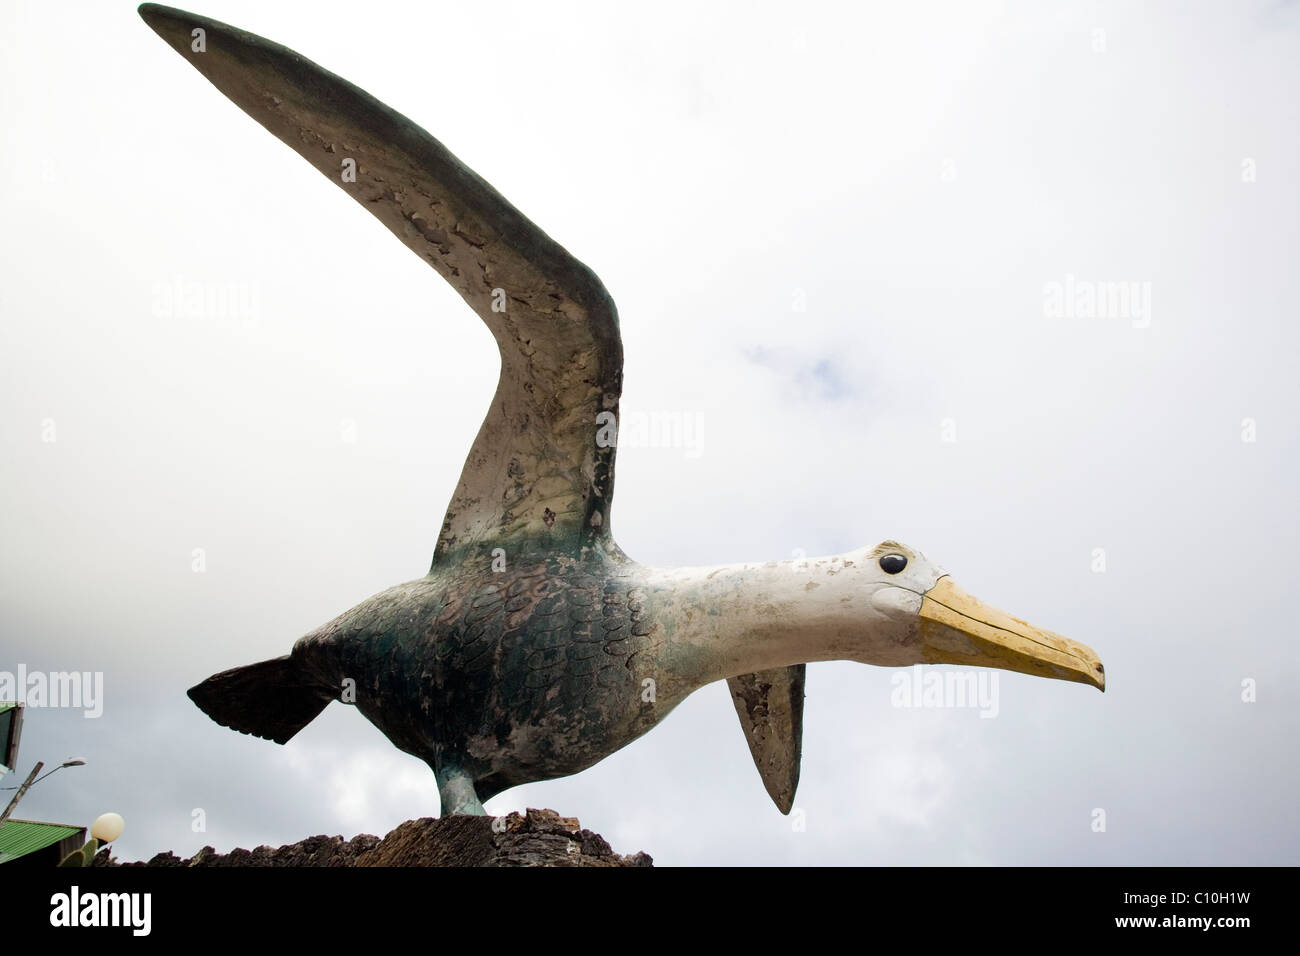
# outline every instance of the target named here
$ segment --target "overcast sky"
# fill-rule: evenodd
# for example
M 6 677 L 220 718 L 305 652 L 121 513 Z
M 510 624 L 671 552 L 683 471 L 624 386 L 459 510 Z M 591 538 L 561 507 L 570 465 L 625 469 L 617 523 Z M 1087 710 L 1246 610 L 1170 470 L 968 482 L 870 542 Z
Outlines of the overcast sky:
M 810 666 L 798 819 L 781 816 L 764 792 L 723 684 L 701 689 L 648 735 L 579 776 L 501 793 L 488 810 L 551 807 L 660 864 L 1300 863 L 1295 557 L 1300 268 L 1300 9 L 1293 3 L 502 4 L 214 0 L 197 11 L 284 43 L 367 90 L 430 131 L 602 278 L 619 305 L 626 356 L 623 416 L 678 415 L 699 430 L 673 447 L 620 447 L 613 529 L 624 550 L 642 563 L 691 565 L 836 553 L 892 537 L 921 549 L 981 599 L 1096 648 L 1106 666 L 1108 691 L 1001 672 L 996 718 L 972 708 L 894 707 L 894 671 L 841 662 Z M 438 811 L 434 776 L 349 708 L 336 703 L 284 748 L 218 727 L 184 693 L 212 672 L 286 653 L 295 639 L 376 591 L 426 572 L 442 516 L 495 384 L 497 356 L 487 331 L 454 292 L 370 216 L 229 102 L 144 25 L 129 2 L 3 2 L 0 15 L 0 670 L 103 672 L 103 713 L 29 707 L 18 768 L 84 757 L 31 791 L 17 816 L 81 824 L 110 809 L 126 818 L 120 858 L 372 832 Z M 1130 289 L 1129 309 L 1086 308 L 1089 293 Z

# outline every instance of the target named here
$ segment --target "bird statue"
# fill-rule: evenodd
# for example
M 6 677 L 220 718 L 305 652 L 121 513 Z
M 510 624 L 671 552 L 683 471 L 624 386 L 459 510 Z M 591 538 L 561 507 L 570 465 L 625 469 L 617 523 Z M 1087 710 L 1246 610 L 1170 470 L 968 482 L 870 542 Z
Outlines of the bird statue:
M 645 567 L 626 556 L 612 538 L 610 521 L 624 356 L 615 306 L 599 279 L 424 130 L 352 84 L 280 45 L 219 22 L 148 2 L 138 9 L 145 22 L 228 98 L 340 187 L 453 286 L 489 328 L 500 351 L 500 380 L 443 520 L 427 575 L 381 592 L 301 638 L 287 655 L 218 673 L 188 690 L 195 704 L 221 725 L 284 744 L 336 699 L 355 705 L 396 747 L 427 762 L 436 779 L 443 814 L 484 814 L 483 802 L 509 787 L 579 773 L 643 735 L 695 690 L 726 680 L 763 784 L 782 813 L 790 811 L 799 776 L 806 663 L 839 659 L 892 668 L 921 663 L 989 667 L 1105 687 L 1103 666 L 1091 648 L 1020 621 L 970 596 L 918 550 L 890 540 L 836 556 L 777 562 L 677 568 Z

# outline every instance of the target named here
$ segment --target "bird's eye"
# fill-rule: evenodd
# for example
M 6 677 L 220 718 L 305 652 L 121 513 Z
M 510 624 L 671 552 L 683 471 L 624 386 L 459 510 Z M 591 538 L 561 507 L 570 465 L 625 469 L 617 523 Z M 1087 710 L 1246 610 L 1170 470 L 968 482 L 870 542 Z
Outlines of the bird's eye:
M 880 558 L 879 563 L 882 570 L 889 574 L 896 574 L 904 570 L 907 564 L 907 558 L 899 554 L 888 554 Z

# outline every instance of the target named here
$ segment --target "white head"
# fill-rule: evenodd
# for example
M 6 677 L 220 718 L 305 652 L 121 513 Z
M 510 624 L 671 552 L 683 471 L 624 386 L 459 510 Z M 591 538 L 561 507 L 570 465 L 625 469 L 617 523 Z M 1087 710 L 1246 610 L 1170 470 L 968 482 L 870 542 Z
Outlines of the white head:
M 981 602 L 957 587 L 948 573 L 917 550 L 892 540 L 837 556 L 768 563 L 688 568 L 644 568 L 652 615 L 660 621 L 666 640 L 657 662 L 663 677 L 683 694 L 716 680 L 810 661 L 847 660 L 880 666 L 907 666 L 922 663 L 993 667 L 1045 677 L 1087 683 L 1104 690 L 1104 673 L 1098 657 L 1090 648 L 1029 624 Z
M 859 627 L 849 628 L 841 648 L 844 658 L 881 666 L 939 663 L 992 667 L 1051 678 L 1088 683 L 1105 690 L 1104 670 L 1096 653 L 1088 647 L 1015 618 L 971 596 L 953 583 L 947 571 L 930 561 L 922 552 L 894 541 L 886 541 L 830 560 L 825 570 L 834 583 L 825 597 L 842 605 L 841 622 L 847 610 L 859 619 Z

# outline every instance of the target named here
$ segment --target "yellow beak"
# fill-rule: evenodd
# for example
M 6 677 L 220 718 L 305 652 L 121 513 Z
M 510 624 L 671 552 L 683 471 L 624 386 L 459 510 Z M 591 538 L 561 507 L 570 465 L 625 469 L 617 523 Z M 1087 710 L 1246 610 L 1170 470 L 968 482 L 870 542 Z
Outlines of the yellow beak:
M 957 586 L 945 574 L 924 596 L 920 611 L 922 644 L 927 662 L 991 667 L 1044 677 L 1090 684 L 1105 692 L 1104 669 L 1097 654 L 1089 647 L 1024 622 L 980 601 Z

